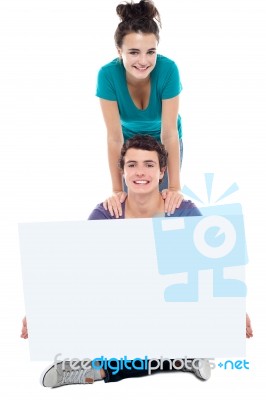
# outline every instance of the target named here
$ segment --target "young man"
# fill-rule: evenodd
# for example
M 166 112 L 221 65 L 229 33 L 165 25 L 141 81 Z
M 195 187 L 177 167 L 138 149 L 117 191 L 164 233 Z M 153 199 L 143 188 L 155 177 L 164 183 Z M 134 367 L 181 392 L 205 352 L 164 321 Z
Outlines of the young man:
M 173 204 L 169 203 L 169 209 L 175 210 L 171 215 L 164 212 L 164 200 L 159 190 L 159 184 L 162 180 L 167 166 L 167 161 L 168 155 L 163 145 L 148 135 L 135 135 L 134 137 L 126 141 L 122 148 L 119 163 L 119 167 L 128 188 L 128 194 L 126 200 L 122 204 L 122 216 L 119 218 L 150 218 L 158 216 L 172 217 L 199 216 L 201 213 L 192 202 L 183 200 L 179 208 L 172 207 Z M 100 203 L 90 215 L 89 219 L 115 219 Z
M 167 164 L 167 153 L 163 145 L 158 142 L 150 136 L 136 135 L 123 144 L 119 161 L 119 167 L 127 185 L 128 189 L 128 194 L 124 203 L 122 203 L 122 216 L 119 218 L 136 218 L 171 217 L 200 216 L 201 214 L 195 205 L 190 201 L 183 200 L 179 208 L 175 209 L 174 213 L 170 215 L 165 214 L 164 209 L 164 201 L 159 190 L 159 184 L 163 177 Z M 49 367 L 43 374 L 41 382 L 45 387 L 57 387 L 68 384 L 81 383 L 92 383 L 96 380 L 105 380 L 105 382 L 112 382 L 121 380 L 126 378 L 144 376 L 148 375 L 148 370 L 122 368 L 116 375 L 112 375 L 112 369 L 108 367 L 104 369 L 97 369 L 91 368 L 86 370 L 80 365 L 78 370 L 72 370 L 68 362 L 64 366 L 59 361 L 56 366 Z M 176 363 L 174 368 L 184 371 L 194 372 L 197 377 L 203 380 L 209 379 L 211 372 L 208 360 L 191 360 L 182 368 L 181 363 Z M 89 220 L 109 219 L 116 219 L 103 206 L 101 202 L 92 212 L 89 217 Z M 23 319 L 23 326 L 22 337 L 27 338 L 27 332 L 26 319 Z M 168 363 L 164 365 L 164 371 L 170 370 Z
M 164 201 L 159 190 L 159 185 L 164 175 L 165 170 L 167 166 L 167 153 L 163 145 L 150 136 L 146 135 L 136 135 L 123 144 L 119 161 L 119 167 L 128 188 L 128 194 L 124 203 L 122 203 L 122 216 L 119 218 L 149 218 L 167 216 L 164 212 Z M 148 370 L 130 369 L 123 368 L 115 375 L 112 374 L 112 370 L 108 368 L 99 370 L 91 369 L 85 371 L 81 366 L 79 371 L 71 371 L 71 367 L 66 364 L 66 368 L 63 370 L 62 364 L 58 363 L 57 367 L 53 366 L 44 372 L 42 379 L 42 385 L 50 387 L 56 387 L 71 383 L 91 383 L 95 380 L 103 379 L 107 382 L 112 382 L 131 377 L 143 376 L 148 375 Z M 194 204 L 190 201 L 183 200 L 180 207 L 176 209 L 174 213 L 168 216 L 174 217 L 197 216 L 202 215 Z M 195 373 L 200 379 L 207 380 L 210 376 L 210 366 L 207 360 L 202 360 L 196 365 L 192 365 L 192 361 L 190 361 L 191 368 L 182 368 L 183 371 L 190 371 Z M 92 211 L 88 220 L 111 219 L 116 219 L 108 211 L 104 209 L 102 202 Z M 169 364 L 164 366 L 164 370 L 169 370 Z

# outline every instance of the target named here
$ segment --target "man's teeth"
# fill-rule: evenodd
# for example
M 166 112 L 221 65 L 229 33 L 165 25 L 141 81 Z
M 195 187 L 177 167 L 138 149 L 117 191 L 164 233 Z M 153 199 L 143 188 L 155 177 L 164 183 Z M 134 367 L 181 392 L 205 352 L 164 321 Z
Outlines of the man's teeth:
M 139 181 L 135 181 L 135 183 L 140 184 L 145 184 L 149 182 L 145 180 L 137 180 Z

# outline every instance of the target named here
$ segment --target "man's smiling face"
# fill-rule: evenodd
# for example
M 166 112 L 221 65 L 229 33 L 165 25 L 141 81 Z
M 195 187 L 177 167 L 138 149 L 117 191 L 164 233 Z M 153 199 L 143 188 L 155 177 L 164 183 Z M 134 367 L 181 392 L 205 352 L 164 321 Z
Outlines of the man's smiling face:
M 159 180 L 163 178 L 164 172 L 160 170 L 158 155 L 156 151 L 151 151 L 139 149 L 131 148 L 127 150 L 124 159 L 124 171 L 123 171 L 126 184 L 128 188 L 129 192 L 136 193 L 149 193 L 153 191 L 158 191 Z

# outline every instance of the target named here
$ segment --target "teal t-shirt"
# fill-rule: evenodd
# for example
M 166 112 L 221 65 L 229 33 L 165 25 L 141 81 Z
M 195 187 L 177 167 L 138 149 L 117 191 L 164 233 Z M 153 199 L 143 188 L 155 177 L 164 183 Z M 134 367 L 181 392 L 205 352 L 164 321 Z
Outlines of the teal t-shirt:
M 182 89 L 178 68 L 174 62 L 166 57 L 158 55 L 155 67 L 152 71 L 150 76 L 151 80 L 151 90 L 149 103 L 146 109 L 142 110 L 136 107 L 129 93 L 126 81 L 126 72 L 122 62 L 118 58 L 107 64 L 100 69 L 98 74 L 96 96 L 100 98 L 112 101 L 117 101 L 124 138 L 126 140 L 138 133 L 143 134 L 148 134 L 152 136 L 160 142 L 161 126 L 162 100 L 169 99 L 179 95 Z M 182 132 L 181 117 L 178 115 L 177 124 L 179 138 L 182 138 Z

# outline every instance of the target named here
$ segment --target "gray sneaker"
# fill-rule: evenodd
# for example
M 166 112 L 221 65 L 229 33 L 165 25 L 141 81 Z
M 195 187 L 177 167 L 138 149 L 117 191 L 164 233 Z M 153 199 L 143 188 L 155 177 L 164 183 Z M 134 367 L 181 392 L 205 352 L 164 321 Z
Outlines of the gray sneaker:
M 208 359 L 188 359 L 187 362 L 187 366 L 184 366 L 182 370 L 185 372 L 191 372 L 195 374 L 199 379 L 203 380 L 207 380 L 210 378 L 211 374 L 211 370 L 210 366 L 209 361 Z
M 195 359 L 192 365 L 192 369 L 194 373 L 199 379 L 204 380 L 208 380 L 211 376 L 211 371 L 210 364 L 208 359 Z
M 73 384 L 92 384 L 95 379 L 95 372 L 93 368 L 92 368 L 90 364 L 84 368 L 82 367 L 81 362 L 77 363 L 74 370 L 70 365 L 70 362 L 66 361 L 62 362 L 59 361 L 46 369 L 42 374 L 41 379 L 41 384 L 45 387 L 49 387 L 54 388 L 66 385 Z

